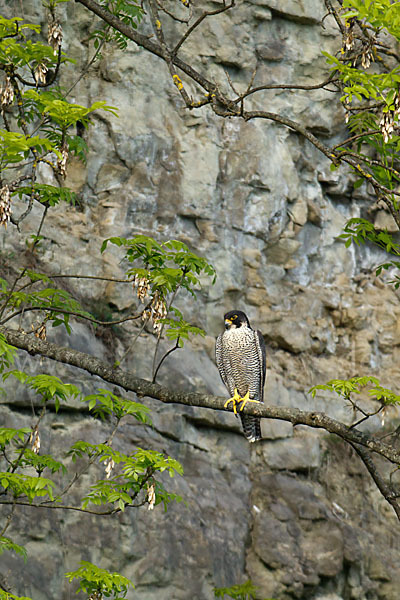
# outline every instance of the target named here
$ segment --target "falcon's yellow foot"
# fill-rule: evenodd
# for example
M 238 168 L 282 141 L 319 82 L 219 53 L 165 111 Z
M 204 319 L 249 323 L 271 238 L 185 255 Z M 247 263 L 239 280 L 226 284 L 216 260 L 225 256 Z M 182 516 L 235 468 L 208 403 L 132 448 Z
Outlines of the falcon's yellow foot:
M 240 410 L 241 412 L 245 406 L 247 402 L 257 403 L 261 403 L 259 401 L 250 399 L 249 396 L 249 392 L 247 392 L 245 396 L 241 399 L 241 403 Z
M 234 392 L 234 396 L 226 401 L 224 405 L 224 408 L 227 408 L 231 401 L 233 405 L 233 411 L 236 416 L 237 414 L 237 409 L 236 405 L 241 402 L 242 402 L 243 399 L 242 398 L 238 393 L 237 389 L 235 388 Z

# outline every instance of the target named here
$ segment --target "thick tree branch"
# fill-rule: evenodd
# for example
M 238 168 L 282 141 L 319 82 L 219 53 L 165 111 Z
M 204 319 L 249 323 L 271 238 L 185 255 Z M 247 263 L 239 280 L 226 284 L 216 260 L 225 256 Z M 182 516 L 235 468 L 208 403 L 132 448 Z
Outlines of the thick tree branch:
M 137 377 L 119 368 L 113 368 L 95 357 L 84 353 L 35 338 L 24 333 L 0 326 L 0 332 L 9 344 L 26 351 L 33 355 L 39 355 L 66 364 L 80 368 L 128 391 L 134 392 L 140 397 L 148 396 L 166 403 L 173 403 L 219 410 L 230 410 L 224 408 L 226 398 L 200 393 L 187 393 L 168 388 Z M 342 438 L 347 442 L 358 444 L 384 457 L 394 464 L 400 464 L 400 452 L 394 448 L 358 430 L 331 418 L 324 413 L 303 411 L 295 408 L 273 406 L 252 403 L 246 405 L 243 412 L 264 418 L 269 418 L 287 421 L 295 425 L 300 424 L 315 428 L 321 428 Z

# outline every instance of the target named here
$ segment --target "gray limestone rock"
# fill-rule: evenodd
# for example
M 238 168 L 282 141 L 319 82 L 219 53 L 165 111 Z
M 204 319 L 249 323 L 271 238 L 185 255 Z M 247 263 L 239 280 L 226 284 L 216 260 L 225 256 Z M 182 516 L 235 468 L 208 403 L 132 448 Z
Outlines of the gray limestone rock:
M 122 278 L 125 267 L 115 246 L 100 254 L 101 241 L 110 236 L 153 235 L 159 240 L 180 239 L 215 265 L 218 277 L 214 287 L 204 279 L 196 301 L 180 293 L 177 303 L 187 319 L 206 330 L 206 337 L 168 356 L 157 381 L 177 389 L 227 395 L 213 360 L 213 343 L 223 327 L 223 312 L 236 308 L 247 311 L 253 326 L 262 330 L 267 343 L 268 374 L 265 392 L 266 404 L 322 411 L 351 425 L 352 413 L 335 395 L 322 393 L 313 398 L 307 393 L 311 385 L 368 372 L 396 391 L 399 386 L 399 336 L 400 308 L 396 291 L 376 279 L 371 270 L 385 255 L 367 248 L 348 250 L 338 238 L 347 219 L 363 214 L 371 199 L 362 187 L 354 193 L 352 182 L 343 168 L 331 173 L 328 160 L 297 134 L 273 122 L 218 118 L 207 107 L 195 112 L 184 109 L 166 68 L 160 59 L 131 44 L 122 53 L 111 44 L 76 87 L 73 101 L 89 104 L 101 99 L 118 108 L 120 117 L 99 111 L 85 137 L 90 149 L 86 166 L 71 159 L 66 184 L 79 193 L 80 209 L 60 204 L 46 216 L 41 246 L 35 258 L 38 270 Z M 85 559 L 133 578 L 136 588 L 128 600 L 213 600 L 213 586 L 229 586 L 251 578 L 258 587 L 257 598 L 273 597 L 279 600 L 399 600 L 400 546 L 394 515 L 374 489 L 358 458 L 326 436 L 281 421 L 263 420 L 263 442 L 249 447 L 233 414 L 143 400 L 152 410 L 154 428 L 144 427 L 127 418 L 115 440 L 116 447 L 130 453 L 138 446 L 158 449 L 183 462 L 185 477 L 167 481 L 170 489 L 182 496 L 186 502 L 148 512 L 145 507 L 104 520 L 42 508 L 37 514 L 23 507 L 8 533 L 17 542 L 28 541 L 28 563 L 8 552 L 2 555 L 2 569 L 16 593 L 40 600 L 73 597 L 63 574 Z M 324 3 L 313 0 L 253 0 L 237 4 L 234 11 L 205 20 L 200 31 L 188 39 L 181 56 L 194 56 L 194 65 L 230 91 L 224 68 L 238 90 L 245 90 L 257 64 L 255 83 L 319 83 L 327 75 L 321 48 L 335 53 L 341 44 L 329 16 L 319 25 L 326 11 Z M 248 104 L 298 121 L 333 145 L 344 128 L 342 106 L 335 96 L 267 90 Z M 75 439 L 102 442 L 109 433 L 109 424 L 91 420 L 77 400 L 56 415 L 50 408 L 42 435 L 43 449 L 62 454 Z M 48 339 L 100 357 L 111 364 L 123 357 L 138 329 L 132 326 L 109 333 L 73 322 L 71 337 L 52 331 Z M 72 292 L 95 314 L 125 315 L 137 305 L 131 288 L 85 280 L 71 284 Z M 93 55 L 86 41 L 93 17 L 75 1 L 58 6 L 65 31 L 65 48 L 81 65 Z M 30 426 L 33 397 L 10 377 L 3 386 L 8 396 L 0 396 L 0 423 L 11 427 Z M 39 225 L 43 208 L 35 206 L 21 226 L 21 238 L 10 228 L 0 230 L 0 278 L 6 262 L 21 268 L 26 239 Z M 21 355 L 17 366 L 34 374 L 46 370 L 90 393 L 105 382 L 74 369 Z M 151 331 L 143 331 L 121 366 L 142 377 L 151 378 L 152 356 L 156 339 Z M 45 25 L 40 0 L 23 1 L 26 18 Z M 75 81 L 77 66 L 66 66 L 59 83 L 67 87 Z M 20 10 L 20 1 L 1 2 L 2 13 L 10 18 Z M 378 211 L 375 223 L 381 228 L 390 227 L 386 213 Z M 55 183 L 51 172 L 41 168 L 39 181 Z M 85 475 L 75 492 L 87 492 L 91 482 Z M 16 215 L 26 209 L 24 202 L 14 199 Z M 168 341 L 161 342 L 160 356 L 172 346 Z M 378 418 L 369 427 L 383 433 Z M 141 32 L 152 35 L 146 21 Z M 387 419 L 399 418 L 395 408 Z

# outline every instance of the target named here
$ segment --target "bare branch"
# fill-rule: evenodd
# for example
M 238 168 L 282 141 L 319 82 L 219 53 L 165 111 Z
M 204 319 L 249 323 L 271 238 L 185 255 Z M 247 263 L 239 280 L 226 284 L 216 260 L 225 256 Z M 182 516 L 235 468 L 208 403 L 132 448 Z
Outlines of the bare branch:
M 351 443 L 351 445 L 354 449 L 361 459 L 382 495 L 393 508 L 399 520 L 400 520 L 400 507 L 396 499 L 397 496 L 393 489 L 389 486 L 385 482 L 378 472 L 375 465 L 372 460 L 369 452 L 364 448 L 356 444 Z
M 42 503 L 38 504 L 17 500 L 0 500 L 0 504 L 7 505 L 13 504 L 23 506 L 28 506 L 34 508 L 42 508 L 53 509 L 70 510 L 77 511 L 82 513 L 86 513 L 98 516 L 106 516 L 113 515 L 122 511 L 120 508 L 115 508 L 105 511 L 97 511 L 71 505 L 55 504 L 48 504 Z M 137 508 L 143 506 L 147 501 L 146 499 L 140 503 L 136 504 L 126 504 L 124 508 Z
M 69 315 L 103 326 L 111 326 L 120 324 L 125 322 L 139 319 L 142 315 L 143 311 L 139 314 L 112 321 L 101 321 L 78 312 L 64 310 L 55 306 L 51 307 L 37 306 L 39 307 L 25 307 L 20 310 L 16 311 L 4 318 L 1 322 L 2 325 L 19 315 L 22 314 L 34 311 L 41 311 Z
M 310 85 L 282 84 L 269 84 L 258 86 L 247 91 L 234 101 L 235 103 L 239 103 L 241 100 L 250 95 L 260 91 L 264 91 L 276 89 L 289 90 L 300 90 L 309 91 L 323 88 L 330 83 L 335 83 L 340 79 L 333 77 L 335 76 L 331 75 L 325 80 L 319 84 Z
M 336 164 L 336 156 L 334 152 L 323 144 L 311 133 L 303 126 L 296 122 L 290 119 L 277 114 L 265 111 L 252 111 L 250 112 L 243 112 L 243 118 L 247 121 L 256 118 L 261 118 L 271 120 L 287 126 L 304 136 L 308 140 L 332 161 Z
M 203 12 L 201 16 L 192 24 L 179 41 L 176 45 L 172 51 L 172 57 L 175 57 L 178 51 L 186 40 L 187 40 L 189 36 L 202 22 L 205 18 L 219 14 L 228 10 L 234 6 L 235 4 L 234 0 L 232 0 L 230 4 L 225 4 L 225 0 L 223 3 L 223 6 L 213 11 L 207 11 Z

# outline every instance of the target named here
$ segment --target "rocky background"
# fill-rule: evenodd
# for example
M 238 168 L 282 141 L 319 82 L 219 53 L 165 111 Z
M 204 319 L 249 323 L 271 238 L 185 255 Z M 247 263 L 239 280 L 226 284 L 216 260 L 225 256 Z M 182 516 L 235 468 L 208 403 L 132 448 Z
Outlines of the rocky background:
M 245 310 L 254 326 L 264 333 L 268 351 L 267 403 L 319 410 L 350 423 L 354 417 L 350 409 L 324 393 L 313 400 L 308 393 L 310 385 L 361 374 L 373 374 L 394 391 L 399 389 L 399 294 L 374 276 L 373 268 L 383 257 L 367 248 L 347 249 L 337 238 L 347 218 L 368 214 L 379 227 L 393 227 L 388 214 L 374 204 L 364 186 L 355 191 L 346 172 L 330 172 L 328 161 L 302 137 L 274 123 L 218 119 L 207 107 L 197 112 L 184 110 L 164 63 L 131 45 L 123 52 L 111 47 L 77 84 L 70 98 L 82 104 L 103 100 L 119 109 L 119 118 L 99 111 L 86 137 L 90 150 L 87 166 L 72 160 L 66 183 L 80 195 L 79 208 L 60 206 L 46 217 L 43 244 L 33 267 L 58 273 L 123 276 L 123 266 L 116 248 L 100 254 L 101 240 L 114 235 L 131 237 L 140 232 L 163 239 L 179 238 L 214 264 L 219 275 L 214 287 L 206 281 L 196 301 L 183 295 L 178 303 L 189 320 L 205 329 L 208 335 L 168 357 L 158 381 L 182 389 L 226 394 L 214 363 L 214 339 L 222 329 L 224 312 L 233 308 Z M 39 600 L 77 597 L 62 575 L 84 559 L 130 577 L 137 587 L 128 597 L 144 600 L 212 600 L 212 587 L 233 585 L 249 578 L 259 587 L 258 599 L 273 597 L 278 600 L 398 600 L 400 581 L 400 545 L 397 520 L 356 457 L 337 438 L 277 421 L 263 421 L 263 441 L 253 447 L 247 443 L 234 416 L 180 406 L 164 406 L 146 399 L 152 410 L 154 429 L 125 422 L 114 446 L 128 453 L 137 445 L 162 450 L 183 463 L 186 475 L 166 483 L 186 500 L 164 511 L 140 509 L 102 520 L 72 512 L 19 510 L 7 535 L 26 544 L 30 556 L 27 563 L 7 553 L 2 556 L 2 571 L 15 592 Z M 195 56 L 194 64 L 227 84 L 225 69 L 239 89 L 244 90 L 257 64 L 256 82 L 319 83 L 327 76 L 321 49 L 334 52 L 341 46 L 331 16 L 320 23 L 326 12 L 322 0 L 253 0 L 239 3 L 233 11 L 206 21 L 187 43 L 183 56 Z M 343 110 L 335 94 L 319 90 L 308 92 L 264 91 L 253 105 L 297 120 L 331 144 L 343 135 Z M 42 432 L 42 449 L 62 453 L 75 439 L 102 442 L 110 431 L 74 406 L 48 416 Z M 77 323 L 70 339 L 54 331 L 50 338 L 113 362 L 123 355 L 135 330 L 95 330 Z M 124 313 L 134 305 L 131 288 L 87 281 L 68 284 L 85 306 L 100 318 Z M 60 7 L 65 35 L 64 50 L 81 65 L 94 54 L 89 35 L 95 20 L 82 6 L 70 2 Z M 8 397 L 1 396 L 0 420 L 7 426 L 29 426 L 33 417 L 27 392 L 8 381 Z M 48 371 L 82 387 L 86 393 L 105 385 L 77 370 L 21 354 L 19 366 L 33 373 Z M 17 234 L 11 227 L 0 232 L 0 259 L 22 265 L 24 241 L 39 223 L 42 211 L 36 209 Z M 150 377 L 155 339 L 149 331 L 140 337 L 122 366 L 143 377 Z M 46 26 L 39 0 L 0 1 L 5 17 L 23 13 L 26 20 Z M 61 84 L 68 87 L 77 79 L 77 65 L 69 65 L 62 73 Z M 54 183 L 51 174 L 43 168 L 42 181 Z M 84 476 L 77 491 L 83 492 L 90 483 Z M 382 428 L 378 419 L 367 427 Z

